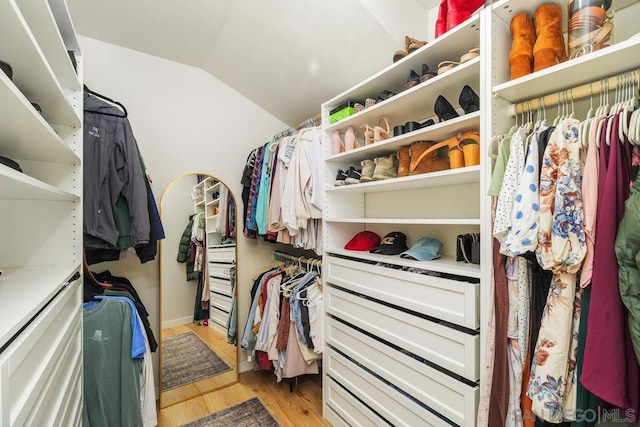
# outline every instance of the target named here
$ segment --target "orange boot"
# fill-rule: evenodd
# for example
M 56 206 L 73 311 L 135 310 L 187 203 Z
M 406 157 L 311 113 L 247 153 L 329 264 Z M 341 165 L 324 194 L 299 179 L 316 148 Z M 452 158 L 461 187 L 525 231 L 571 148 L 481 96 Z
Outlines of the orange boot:
M 510 72 L 510 76 L 512 80 L 531 73 L 533 69 L 533 49 L 534 45 L 535 31 L 532 19 L 527 12 L 522 12 L 513 17 L 510 24 L 510 29 L 512 36 L 512 46 L 509 56 Z
M 562 32 L 562 14 L 560 6 L 553 4 L 543 4 L 536 10 L 534 15 L 536 31 L 536 39 L 533 51 L 534 57 L 534 71 L 538 71 L 568 60 L 566 53 L 564 40 Z

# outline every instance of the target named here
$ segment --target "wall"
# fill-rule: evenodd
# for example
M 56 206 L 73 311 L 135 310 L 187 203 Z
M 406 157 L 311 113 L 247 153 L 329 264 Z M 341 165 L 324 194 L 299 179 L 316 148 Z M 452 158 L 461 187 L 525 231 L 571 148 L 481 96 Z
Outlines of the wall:
M 177 263 L 176 256 L 181 238 L 187 224 L 187 217 L 194 213 L 194 202 L 191 196 L 196 180 L 196 175 L 189 175 L 171 184 L 170 188 L 165 191 L 161 202 L 162 210 L 162 220 L 166 235 L 165 239 L 160 242 L 163 255 L 162 270 L 162 288 L 161 327 L 166 328 L 190 323 L 193 319 L 194 305 L 198 280 L 186 281 L 186 263 Z
M 204 71 L 196 68 L 81 36 L 79 42 L 83 53 L 85 82 L 89 88 L 124 104 L 128 110 L 130 123 L 153 182 L 153 189 L 158 205 L 164 188 L 174 179 L 190 172 L 206 173 L 219 177 L 231 189 L 237 200 L 241 200 L 241 173 L 249 152 L 288 126 Z M 154 333 L 159 337 L 159 296 L 158 261 L 153 261 L 143 264 L 134 256 L 114 262 L 91 266 L 93 271 L 109 270 L 132 281 L 150 313 L 150 320 Z M 248 311 L 251 276 L 256 269 L 266 264 L 271 257 L 272 247 L 239 237 L 238 242 L 238 269 L 239 331 L 243 328 Z M 154 359 L 157 383 L 157 353 Z

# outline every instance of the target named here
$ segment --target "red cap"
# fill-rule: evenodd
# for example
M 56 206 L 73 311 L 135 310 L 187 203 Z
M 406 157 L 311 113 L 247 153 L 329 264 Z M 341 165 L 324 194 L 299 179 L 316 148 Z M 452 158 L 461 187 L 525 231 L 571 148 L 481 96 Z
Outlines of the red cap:
M 373 232 L 369 231 L 363 231 L 358 233 L 345 245 L 345 249 L 349 250 L 362 251 L 368 251 L 380 245 L 381 241 L 380 236 Z

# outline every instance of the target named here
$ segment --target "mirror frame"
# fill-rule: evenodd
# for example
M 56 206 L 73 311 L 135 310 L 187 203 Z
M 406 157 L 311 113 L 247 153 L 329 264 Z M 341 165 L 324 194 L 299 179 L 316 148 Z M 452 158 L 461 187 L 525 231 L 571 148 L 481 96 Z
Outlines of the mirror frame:
M 159 408 L 163 409 L 171 406 L 233 385 L 239 383 L 239 357 L 238 340 L 239 329 L 236 330 L 236 345 L 231 344 L 235 349 L 235 376 L 234 380 L 206 391 L 201 391 L 190 396 L 179 399 L 174 399 L 169 403 L 165 404 L 162 397 L 163 393 L 162 386 L 162 364 L 163 354 L 162 347 L 163 329 L 162 325 L 164 276 L 163 278 L 164 245 L 165 245 L 164 239 L 159 242 L 158 255 L 159 297 L 159 344 L 158 348 L 159 372 L 158 391 Z M 238 229 L 238 207 L 236 198 L 231 189 L 225 182 L 214 175 L 208 173 L 196 172 L 190 172 L 182 175 L 172 180 L 163 191 L 160 201 L 159 214 L 162 221 L 165 199 L 165 197 L 174 185 L 180 181 L 189 177 L 206 176 L 211 178 L 223 185 L 228 189 L 229 195 L 232 199 L 235 206 L 236 213 L 234 218 L 236 233 L 234 249 L 235 253 L 235 261 L 236 273 L 238 269 L 238 249 L 237 245 Z M 238 308 L 238 303 L 237 299 L 238 291 L 237 272 L 236 274 L 236 283 L 233 291 L 233 295 L 235 303 L 236 312 Z

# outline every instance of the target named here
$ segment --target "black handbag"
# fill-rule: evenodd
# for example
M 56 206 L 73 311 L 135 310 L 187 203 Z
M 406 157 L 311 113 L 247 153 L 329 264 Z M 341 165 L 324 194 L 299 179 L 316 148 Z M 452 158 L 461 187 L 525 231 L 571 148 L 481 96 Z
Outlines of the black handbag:
M 480 233 L 469 233 L 467 234 L 462 234 L 457 236 L 456 249 L 456 261 L 476 264 L 480 264 Z

